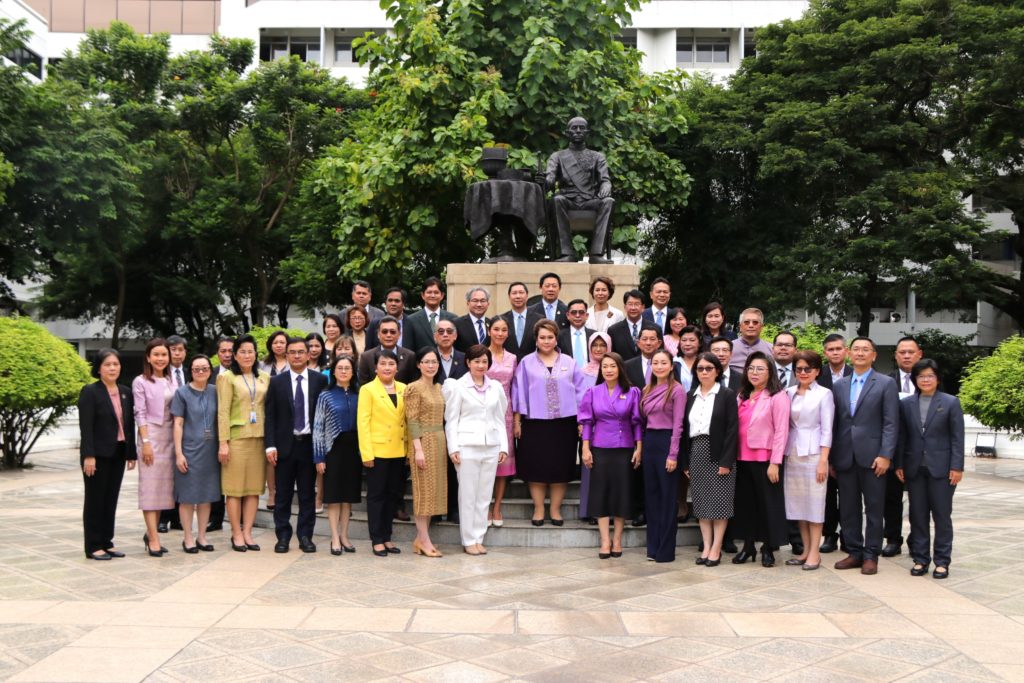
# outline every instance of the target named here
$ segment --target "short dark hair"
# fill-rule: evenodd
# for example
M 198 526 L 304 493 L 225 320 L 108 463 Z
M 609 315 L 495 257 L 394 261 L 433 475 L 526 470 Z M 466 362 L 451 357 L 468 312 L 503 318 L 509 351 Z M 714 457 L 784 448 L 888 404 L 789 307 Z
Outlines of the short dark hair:
M 222 344 L 226 342 L 227 343 L 234 344 L 234 339 L 229 336 L 225 335 L 220 335 L 216 340 L 215 348 L 219 349 Z
M 615 289 L 614 281 L 608 276 L 600 275 L 593 279 L 589 287 L 589 292 L 593 297 L 595 285 L 599 282 L 605 284 L 609 291 L 609 298 L 614 295 Z
M 877 346 L 871 338 L 867 336 L 857 336 L 850 340 L 850 348 L 855 343 L 859 341 L 865 341 L 871 344 L 873 351 L 877 352 Z
M 340 335 L 345 330 L 346 324 L 342 321 L 341 316 L 335 313 L 329 313 L 324 316 L 322 327 L 325 335 L 326 333 L 326 322 L 331 319 L 338 327 Z
M 724 371 L 721 361 L 712 352 L 703 352 L 698 354 L 694 362 L 694 374 L 696 374 L 696 365 L 702 360 L 712 364 L 715 367 L 716 371 L 715 381 L 717 382 L 721 377 Z
M 116 349 L 108 348 L 102 348 L 97 352 L 96 356 L 93 360 L 91 370 L 91 376 L 98 379 L 100 378 L 99 371 L 104 361 L 111 356 L 115 356 L 120 364 L 122 358 Z
M 402 288 L 398 286 L 392 286 L 386 290 L 385 295 L 385 300 L 390 294 L 397 293 L 400 295 L 403 306 L 407 303 L 407 295 L 406 291 Z
M 388 359 L 394 361 L 397 365 L 398 361 L 398 357 L 396 353 L 392 351 L 383 348 L 379 350 L 375 363 L 375 367 L 379 365 L 381 360 Z
M 812 350 L 803 349 L 796 352 L 793 359 L 793 367 L 796 368 L 796 363 L 802 360 L 808 364 L 812 368 L 820 371 L 823 366 L 821 355 Z
M 755 351 L 748 356 L 745 363 L 743 371 L 742 382 L 739 394 L 742 399 L 748 399 L 753 389 L 753 386 L 748 377 L 748 370 L 751 363 L 756 360 L 764 360 L 768 366 L 768 377 L 765 389 L 770 396 L 778 393 L 783 390 L 778 374 L 774 360 L 767 354 L 761 351 Z
M 425 279 L 422 287 L 422 291 L 426 290 L 432 286 L 437 286 L 439 290 L 443 293 L 445 293 L 445 286 L 443 281 L 439 277 L 435 276 L 430 276 Z
M 352 284 L 353 291 L 355 287 L 361 287 L 366 289 L 372 293 L 372 288 L 369 282 L 365 280 L 355 280 Z
M 571 308 L 575 305 L 583 305 L 586 310 L 587 304 L 583 299 L 577 298 L 572 300 L 567 303 L 567 309 Z
M 471 361 L 481 357 L 486 357 L 488 361 L 488 367 L 489 369 L 493 361 L 492 354 L 488 348 L 481 344 L 474 344 L 466 351 L 465 358 L 467 365 Z
M 206 360 L 212 370 L 212 362 L 209 356 L 205 354 L 199 353 L 194 355 L 193 355 L 189 361 L 189 368 L 191 371 L 193 367 L 196 360 Z
M 385 324 L 394 324 L 401 331 L 401 326 L 397 318 L 390 315 L 385 315 L 378 321 L 377 326 L 377 331 Z
M 671 290 L 671 284 L 667 278 L 659 276 L 652 281 L 650 285 L 650 289 L 653 289 L 654 285 L 662 283 L 668 285 Z
M 543 286 L 543 284 L 546 279 L 555 278 L 561 288 L 562 282 L 560 277 L 557 273 L 551 272 L 546 272 L 540 277 L 538 286 Z
M 286 344 L 286 348 L 291 346 L 295 344 L 302 344 L 308 352 L 308 341 L 301 337 L 288 337 Z
M 355 357 L 351 354 L 343 353 L 336 356 L 332 361 L 330 368 L 329 386 L 333 388 L 338 386 L 335 372 L 337 366 L 340 362 L 345 361 L 351 365 L 352 371 L 352 378 L 350 384 L 350 390 L 358 391 L 358 375 L 356 366 L 357 364 Z
M 798 338 L 796 334 L 791 331 L 787 330 L 782 330 L 777 333 L 773 339 L 773 345 L 777 342 L 779 337 L 784 335 L 791 336 L 795 347 L 798 342 Z
M 425 357 L 432 354 L 437 358 L 440 370 L 440 354 L 434 346 L 429 345 L 421 347 L 415 354 L 415 359 L 417 366 L 422 362 Z M 438 384 L 442 383 L 441 372 L 436 372 L 433 378 L 433 384 Z
M 700 328 L 695 325 L 689 324 L 682 329 L 679 335 L 681 340 L 683 335 L 691 334 L 695 336 L 698 342 L 697 354 L 699 354 L 705 351 L 703 335 Z M 678 355 L 682 355 L 681 344 L 678 350 Z
M 728 345 L 731 352 L 733 348 L 733 344 L 732 340 L 727 337 L 719 335 L 714 337 L 710 340 L 708 344 L 708 348 L 709 348 L 716 343 L 721 342 L 726 342 Z
M 542 318 L 534 324 L 533 330 L 534 338 L 537 339 L 541 329 L 546 329 L 557 337 L 559 330 L 558 325 L 552 321 L 546 318 Z
M 258 353 L 256 341 L 254 337 L 250 334 L 242 334 L 234 340 L 232 363 L 230 369 L 232 373 L 241 376 L 242 372 L 238 363 L 237 357 L 239 348 L 246 343 L 252 344 L 254 352 Z M 258 378 L 259 372 L 258 363 L 254 363 L 252 369 L 253 376 Z
M 825 345 L 826 345 L 836 341 L 842 342 L 845 347 L 845 338 L 842 334 L 836 333 L 830 333 L 824 338 L 823 343 L 823 349 Z
M 516 286 L 522 286 L 528 295 L 528 291 L 529 293 L 528 287 L 524 282 L 520 281 L 517 281 L 510 283 L 507 290 L 507 294 L 510 294 L 512 288 Z
M 915 337 L 910 335 L 907 335 L 900 338 L 896 343 L 895 348 L 898 348 L 899 345 L 904 342 L 913 342 L 918 349 L 921 350 L 921 345 Z
M 677 306 L 668 308 L 666 316 L 666 320 L 670 321 L 680 314 L 682 314 L 687 319 L 687 315 L 684 306 Z
M 273 343 L 277 337 L 282 336 L 286 337 L 286 349 L 288 342 L 288 334 L 283 330 L 279 329 L 270 334 L 265 343 L 265 347 L 268 353 L 263 362 L 270 364 L 274 363 L 276 359 L 272 350 Z
M 663 342 L 663 332 L 661 328 L 655 324 L 645 319 L 640 326 L 638 333 L 638 339 L 646 331 L 655 331 L 658 339 Z
M 171 335 L 166 338 L 167 346 L 170 347 L 180 345 L 186 346 L 187 348 L 187 343 L 184 337 L 174 334 L 176 335 Z
M 923 358 L 915 363 L 911 370 L 911 382 L 915 385 L 915 390 L 919 392 L 917 388 L 916 381 L 921 372 L 930 369 L 935 373 L 937 381 L 941 383 L 942 376 L 938 365 L 936 361 L 930 358 Z
M 630 289 L 624 293 L 623 298 L 623 305 L 627 302 L 629 298 L 637 298 L 643 305 L 646 301 L 643 294 L 640 290 L 636 289 Z

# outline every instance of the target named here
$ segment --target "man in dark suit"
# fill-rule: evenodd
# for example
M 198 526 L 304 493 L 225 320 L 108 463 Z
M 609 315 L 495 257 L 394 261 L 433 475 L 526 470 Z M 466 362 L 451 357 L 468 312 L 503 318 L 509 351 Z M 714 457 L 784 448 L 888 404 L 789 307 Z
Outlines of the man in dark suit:
M 585 326 L 587 318 L 587 304 L 581 299 L 573 299 L 567 306 L 567 317 L 569 321 L 569 326 L 560 332 L 557 338 L 557 343 L 561 352 L 573 357 L 579 367 L 584 367 L 589 361 L 589 345 L 588 341 L 595 331 Z
M 445 296 L 444 284 L 437 276 L 429 276 L 424 282 L 421 296 L 424 303 L 424 307 L 408 316 L 405 329 L 404 345 L 412 350 L 417 351 L 426 346 L 431 346 L 435 344 L 434 333 L 438 322 L 442 320 L 455 320 L 458 316 L 449 311 L 440 309 Z
M 267 460 L 275 468 L 276 490 L 276 504 L 274 518 L 277 541 L 274 552 L 287 553 L 293 530 L 290 522 L 293 492 L 298 488 L 298 512 L 296 528 L 300 549 L 307 553 L 316 552 L 316 547 L 312 540 L 315 523 L 315 490 L 316 470 L 313 462 L 312 429 L 316 405 L 320 394 L 327 386 L 327 379 L 322 373 L 308 370 L 308 342 L 300 338 L 288 339 L 287 354 L 290 369 L 271 378 L 266 397 L 264 438 Z
M 464 353 L 473 345 L 477 344 L 490 345 L 486 313 L 490 303 L 490 294 L 488 290 L 482 287 L 475 287 L 466 292 L 466 300 L 468 313 L 456 319 L 455 324 L 458 334 L 455 345 L 458 350 Z
M 372 298 L 372 290 L 370 285 L 367 281 L 361 280 L 353 282 L 351 296 L 354 305 L 363 307 L 368 312 L 367 329 L 369 330 L 371 326 L 386 314 L 383 310 L 371 304 Z M 338 313 L 343 321 L 347 319 L 348 306 Z
M 539 283 L 542 299 L 531 308 L 534 312 L 555 322 L 560 329 L 567 327 L 568 323 L 566 314 L 567 308 L 565 304 L 559 300 L 559 296 L 562 284 L 559 274 L 552 272 L 548 272 L 541 276 Z
M 397 320 L 390 316 L 386 316 L 378 322 L 378 333 L 380 340 L 380 344 L 372 349 L 368 349 L 359 357 L 358 378 L 361 386 L 373 380 L 376 374 L 376 362 L 381 350 L 390 350 L 398 356 L 398 370 L 395 378 L 400 382 L 407 383 L 415 380 L 418 375 L 414 353 L 407 349 L 397 345 L 399 325 Z
M 509 328 L 509 335 L 505 343 L 504 348 L 515 355 L 518 361 L 535 350 L 535 340 L 533 329 L 537 321 L 544 319 L 543 315 L 527 307 L 528 289 L 524 282 L 514 282 L 509 285 L 508 293 L 511 309 L 500 315 L 507 321 Z
M 722 336 L 718 336 L 711 339 L 709 346 L 709 351 L 718 358 L 724 370 L 719 380 L 722 385 L 736 392 L 738 392 L 742 383 L 742 374 L 734 371 L 728 366 L 732 355 L 732 341 L 726 337 Z
M 650 294 L 652 305 L 643 311 L 643 319 L 653 323 L 658 326 L 663 335 L 668 331 L 668 323 L 669 303 L 671 296 L 671 287 L 669 281 L 663 277 L 657 277 L 651 284 Z
M 820 386 L 831 390 L 837 381 L 852 374 L 854 369 L 846 363 L 848 353 L 844 337 L 836 332 L 826 336 L 823 343 L 823 352 L 828 362 L 819 374 L 816 381 Z M 838 483 L 833 470 L 829 475 L 827 482 L 825 516 L 823 528 L 823 540 L 819 552 L 830 553 L 840 547 L 839 524 L 840 520 Z
M 873 340 L 866 337 L 856 337 L 850 345 L 853 374 L 836 382 L 833 387 L 835 407 L 834 437 L 829 459 L 837 474 L 840 496 L 840 512 L 843 540 L 850 555 L 835 564 L 837 570 L 860 568 L 863 574 L 877 574 L 877 560 L 882 548 L 885 477 L 896 451 L 899 425 L 899 397 L 895 380 L 872 370 L 877 353 Z M 866 516 L 866 528 L 861 525 Z
M 210 381 L 215 384 L 219 375 L 230 370 L 233 359 L 233 339 L 223 334 L 217 340 L 216 353 L 220 364 L 213 369 L 212 376 Z M 214 501 L 211 505 L 211 512 L 206 532 L 222 531 L 225 512 L 225 505 L 224 498 L 222 495 L 219 501 Z
M 781 384 L 785 388 L 798 384 L 798 380 L 793 369 L 793 359 L 797 349 L 797 336 L 788 330 L 777 333 L 773 341 L 772 354 L 775 361 Z
M 391 287 L 385 293 L 385 317 L 392 317 L 398 324 L 399 328 L 397 346 L 413 350 L 407 343 L 411 339 L 405 335 L 405 328 L 407 321 L 405 314 L 405 309 L 408 297 L 406 291 L 400 287 Z M 384 318 L 383 317 L 370 323 L 368 331 L 367 349 L 371 343 L 375 346 L 381 343 L 379 332 L 379 327 Z
M 438 323 L 435 333 L 435 342 L 440 358 L 439 374 L 442 382 L 447 379 L 458 379 L 468 372 L 465 360 L 465 353 L 453 348 L 458 336 L 458 332 L 454 322 L 450 320 L 443 320 Z
M 884 534 L 886 542 L 882 550 L 882 557 L 891 557 L 902 554 L 902 546 L 904 539 L 902 535 L 904 484 L 896 475 L 894 467 L 887 472 L 884 520 Z M 911 336 L 905 336 L 897 342 L 894 355 L 898 367 L 888 374 L 896 382 L 901 398 L 912 395 L 916 392 L 911 376 L 911 371 L 915 363 L 922 359 L 923 351 L 915 338 Z
M 642 327 L 646 324 L 652 327 L 657 327 L 652 323 L 644 321 L 642 316 L 644 303 L 643 293 L 636 289 L 624 293 L 623 299 L 625 319 L 610 326 L 607 331 L 612 341 L 612 350 L 620 355 L 624 361 L 634 358 L 640 354 L 636 343 Z

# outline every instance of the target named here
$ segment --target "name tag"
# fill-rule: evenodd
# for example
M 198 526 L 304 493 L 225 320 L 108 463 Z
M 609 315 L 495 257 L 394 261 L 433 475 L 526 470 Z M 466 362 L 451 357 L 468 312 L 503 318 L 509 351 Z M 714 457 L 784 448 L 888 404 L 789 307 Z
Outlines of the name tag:
M 250 423 L 252 424 L 256 424 L 257 422 L 257 414 L 255 410 L 250 411 Z

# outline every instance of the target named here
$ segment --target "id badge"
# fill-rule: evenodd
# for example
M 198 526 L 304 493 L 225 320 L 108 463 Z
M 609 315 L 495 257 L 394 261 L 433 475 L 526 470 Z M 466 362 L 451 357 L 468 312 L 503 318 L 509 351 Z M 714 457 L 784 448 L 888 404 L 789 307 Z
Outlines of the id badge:
M 257 414 L 255 410 L 250 411 L 250 423 L 252 424 L 256 424 L 257 422 Z
M 203 437 L 205 441 L 210 441 L 213 439 L 212 434 L 212 430 L 208 429 L 205 429 Z

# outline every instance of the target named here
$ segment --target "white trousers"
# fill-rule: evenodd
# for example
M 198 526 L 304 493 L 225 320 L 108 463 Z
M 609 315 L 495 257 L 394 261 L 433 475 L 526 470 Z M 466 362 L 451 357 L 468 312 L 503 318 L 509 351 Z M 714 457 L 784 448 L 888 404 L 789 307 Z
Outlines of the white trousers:
M 460 462 L 456 467 L 459 485 L 459 500 L 460 532 L 463 546 L 470 546 L 482 543 L 488 527 L 487 514 L 492 495 L 499 454 L 498 446 L 463 446 L 459 452 Z

